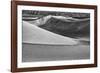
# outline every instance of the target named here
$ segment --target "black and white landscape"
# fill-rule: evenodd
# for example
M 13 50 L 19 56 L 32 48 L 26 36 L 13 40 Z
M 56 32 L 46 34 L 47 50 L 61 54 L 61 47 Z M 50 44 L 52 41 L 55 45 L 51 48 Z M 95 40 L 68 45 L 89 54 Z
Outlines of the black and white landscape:
M 48 61 L 65 60 L 72 60 L 89 59 L 90 57 L 90 14 L 88 13 L 84 13 L 60 12 L 41 11 L 26 10 L 23 10 L 22 13 L 22 47 L 22 62 L 27 62 L 44 61 Z

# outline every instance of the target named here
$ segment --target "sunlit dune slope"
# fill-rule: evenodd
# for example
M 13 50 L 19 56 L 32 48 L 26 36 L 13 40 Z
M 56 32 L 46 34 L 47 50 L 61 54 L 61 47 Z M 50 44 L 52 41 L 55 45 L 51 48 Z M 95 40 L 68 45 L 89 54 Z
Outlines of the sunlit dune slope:
M 41 28 L 35 25 L 29 23 L 25 21 L 23 21 L 23 43 L 27 43 L 38 44 L 45 44 L 58 45 L 74 45 L 79 44 L 77 43 L 79 42 L 74 39 L 69 37 L 65 37 L 58 34 L 56 34 Z

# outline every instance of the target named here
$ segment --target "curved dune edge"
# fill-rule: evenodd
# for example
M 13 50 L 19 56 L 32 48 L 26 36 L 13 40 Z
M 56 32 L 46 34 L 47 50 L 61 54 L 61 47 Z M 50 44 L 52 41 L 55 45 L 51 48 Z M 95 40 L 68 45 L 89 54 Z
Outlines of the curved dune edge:
M 38 44 L 43 44 L 56 45 L 77 45 L 78 43 L 79 42 L 74 39 L 69 37 L 65 37 L 51 32 L 44 29 L 37 27 L 39 26 L 33 25 L 25 21 L 23 21 L 23 28 L 22 32 L 23 30 L 23 35 L 22 42 L 25 43 Z
M 79 19 L 71 17 L 58 16 L 50 15 L 43 17 L 39 19 L 33 21 L 29 21 L 29 22 L 34 24 L 38 26 L 40 25 L 44 25 L 50 18 L 60 19 L 59 20 L 67 22 L 73 22 L 71 21 L 76 22 L 77 22 L 89 20 L 89 18 Z

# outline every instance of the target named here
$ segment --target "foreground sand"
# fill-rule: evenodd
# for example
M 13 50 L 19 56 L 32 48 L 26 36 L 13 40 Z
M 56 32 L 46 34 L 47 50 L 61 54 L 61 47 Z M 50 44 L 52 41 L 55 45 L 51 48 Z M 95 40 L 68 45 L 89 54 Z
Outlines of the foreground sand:
M 62 45 L 64 46 L 57 45 L 59 46 L 53 45 L 45 45 L 31 44 L 27 44 L 23 43 L 22 56 L 22 60 L 23 62 L 27 62 L 42 61 L 49 61 L 64 60 L 74 60 L 85 59 L 89 59 L 90 57 L 90 50 L 89 45 L 80 45 L 74 46 L 76 45 L 72 46 L 68 46 L 64 45 L 66 46 Z

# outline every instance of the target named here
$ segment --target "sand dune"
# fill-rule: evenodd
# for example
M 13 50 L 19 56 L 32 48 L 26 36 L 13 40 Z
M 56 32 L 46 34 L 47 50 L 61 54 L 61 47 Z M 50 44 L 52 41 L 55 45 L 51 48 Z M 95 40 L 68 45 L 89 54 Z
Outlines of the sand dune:
M 31 21 L 33 20 L 27 21 L 30 23 L 34 25 L 39 26 L 39 27 L 52 32 L 57 34 L 69 37 L 78 37 L 85 36 L 89 36 L 90 30 L 90 18 L 85 18 L 79 19 L 71 17 L 57 16 L 51 15 L 47 15 L 49 16 L 45 16 L 40 18 L 36 20 Z
M 46 22 L 52 18 L 58 19 L 66 22 L 73 22 L 71 21 L 76 22 L 77 22 L 89 20 L 89 18 L 79 19 L 71 17 L 58 16 L 50 15 L 46 16 L 45 16 L 39 19 L 33 21 L 29 21 L 30 23 L 34 23 L 34 25 L 42 25 L 46 23 Z
M 49 19 L 43 24 L 42 24 L 38 26 L 44 29 L 52 32 L 57 34 L 69 37 L 76 37 L 89 36 L 90 30 L 90 19 L 89 18 L 81 19 L 77 19 L 70 17 L 56 16 L 51 16 L 53 17 Z
M 57 44 L 62 45 L 74 45 L 78 44 L 78 40 L 77 42 L 75 39 L 67 37 L 62 36 L 51 32 L 41 28 L 35 25 L 33 25 L 25 21 L 23 21 L 23 43 L 27 43 L 38 44 L 52 44 L 53 45 L 54 44 L 59 45 Z

